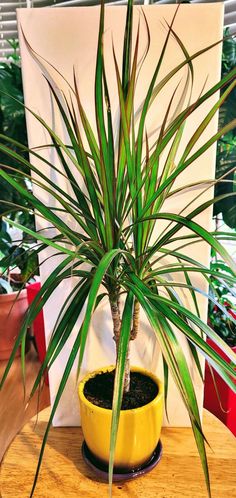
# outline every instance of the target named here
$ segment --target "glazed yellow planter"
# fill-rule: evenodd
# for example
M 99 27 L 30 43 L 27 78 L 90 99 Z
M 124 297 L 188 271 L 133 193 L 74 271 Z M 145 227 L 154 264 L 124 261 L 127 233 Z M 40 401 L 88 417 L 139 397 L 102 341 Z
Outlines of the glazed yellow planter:
M 128 410 L 121 410 L 114 463 L 115 467 L 130 469 L 136 468 L 148 462 L 159 441 L 162 423 L 163 413 L 163 386 L 161 381 L 153 374 L 139 367 L 132 367 L 132 371 L 139 372 L 150 377 L 158 385 L 158 393 L 154 400 L 142 407 Z M 91 403 L 84 395 L 84 387 L 87 381 L 99 373 L 106 372 L 113 370 L 115 366 L 97 370 L 87 375 L 79 384 L 79 395 L 81 414 L 81 423 L 85 441 L 90 451 L 102 462 L 107 464 L 109 461 L 110 433 L 112 410 L 99 407 Z

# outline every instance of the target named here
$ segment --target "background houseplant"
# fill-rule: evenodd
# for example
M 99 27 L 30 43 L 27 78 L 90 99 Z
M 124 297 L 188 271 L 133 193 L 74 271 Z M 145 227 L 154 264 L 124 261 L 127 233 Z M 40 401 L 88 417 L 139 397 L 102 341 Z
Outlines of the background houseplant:
M 23 318 L 28 306 L 27 295 L 25 285 L 35 281 L 33 277 L 38 274 L 37 248 L 34 240 L 22 231 L 11 232 L 7 220 L 14 220 L 32 229 L 35 229 L 34 215 L 27 202 L 2 176 L 0 182 L 1 197 L 0 203 L 0 296 L 1 316 L 6 318 L 1 320 L 1 357 L 5 359 L 9 357 L 11 349 L 10 345 L 20 329 Z M 21 151 L 23 157 L 28 160 L 26 121 L 25 115 L 22 80 L 20 56 L 18 51 L 19 45 L 17 40 L 7 40 L 13 51 L 5 62 L 0 62 L 0 133 L 8 136 L 11 142 L 6 141 L 6 145 L 17 152 Z M 31 188 L 30 168 L 26 165 L 21 165 L 14 157 L 8 157 L 0 151 L 0 163 L 8 166 L 9 173 L 16 182 L 30 192 Z M 6 222 L 2 221 L 2 215 L 6 215 Z M 17 145 L 17 140 L 21 145 L 20 150 Z M 8 343 L 9 349 L 5 350 Z
M 160 343 L 163 355 L 165 390 L 168 385 L 168 373 L 170 369 L 188 410 L 210 493 L 204 442 L 194 388 L 185 357 L 177 339 L 173 324 L 186 335 L 192 355 L 201 375 L 197 350 L 201 351 L 216 368 L 231 388 L 235 389 L 233 381 L 235 374 L 233 367 L 213 351 L 198 333 L 198 329 L 213 339 L 234 363 L 235 356 L 219 337 L 199 318 L 196 295 L 200 290 L 191 284 L 191 273 L 196 272 L 204 278 L 217 274 L 184 254 L 181 247 L 172 249 L 171 243 L 179 239 L 189 241 L 203 240 L 216 250 L 235 272 L 235 264 L 214 234 L 208 232 L 193 220 L 215 201 L 207 201 L 191 211 L 191 203 L 186 215 L 165 212 L 164 203 L 177 189 L 175 179 L 222 135 L 236 126 L 234 120 L 192 152 L 199 138 L 236 83 L 234 69 L 192 104 L 188 103 L 174 116 L 170 111 L 173 103 L 171 99 L 154 145 L 150 146 L 145 131 L 146 118 L 149 108 L 170 79 L 184 66 L 189 68 L 188 84 L 191 88 L 192 62 L 199 54 L 190 56 L 174 31 L 174 18 L 169 29 L 163 49 L 135 128 L 133 108 L 135 83 L 138 72 L 138 56 L 139 34 L 136 35 L 134 54 L 131 59 L 132 19 L 132 2 L 129 2 L 125 32 L 122 77 L 114 53 L 114 62 L 120 106 L 120 134 L 116 153 L 110 101 L 103 58 L 103 39 L 104 8 L 102 4 L 97 56 L 95 87 L 96 117 L 98 139 L 92 130 L 82 104 L 75 75 L 74 88 L 70 87 L 72 102 L 63 94 L 58 96 L 58 87 L 49 80 L 52 94 L 60 112 L 72 144 L 72 149 L 63 142 L 43 119 L 30 111 L 49 133 L 53 147 L 68 179 L 74 196 L 63 191 L 34 166 L 33 160 L 39 153 L 33 150 L 30 167 L 36 174 L 34 181 L 59 201 L 62 210 L 75 220 L 83 231 L 78 232 L 62 221 L 56 210 L 46 206 L 20 185 L 3 169 L 0 175 L 13 186 L 41 216 L 57 229 L 57 234 L 50 238 L 12 221 L 12 226 L 17 226 L 41 242 L 52 247 L 65 256 L 43 285 L 40 293 L 41 301 L 37 298 L 30 308 L 3 378 L 3 383 L 10 368 L 16 349 L 21 342 L 24 346 L 26 329 L 59 283 L 73 275 L 78 278 L 78 283 L 68 297 L 55 328 L 45 361 L 33 388 L 34 392 L 47 365 L 51 366 L 64 346 L 87 299 L 86 314 L 70 354 L 55 401 L 43 444 L 38 471 L 50 425 L 73 364 L 79 351 L 78 371 L 80 370 L 92 315 L 104 295 L 108 294 L 113 318 L 115 343 L 117 347 L 117 361 L 113 405 L 113 417 L 111 439 L 110 478 L 111 484 L 115 443 L 123 388 L 128 389 L 129 379 L 129 364 L 128 359 L 129 339 L 134 340 L 138 331 L 140 304 L 144 310 Z M 184 151 L 177 156 L 185 123 L 189 115 L 218 90 L 230 82 L 230 84 L 191 137 Z M 183 53 L 183 62 L 158 84 L 157 78 L 170 36 L 174 36 Z M 184 306 L 178 292 L 180 288 L 188 289 L 196 305 L 196 315 Z M 25 165 L 30 165 L 21 155 L 6 147 L 2 136 L 1 151 Z M 154 233 L 155 221 L 164 219 L 170 222 L 154 242 L 150 239 Z M 86 193 L 79 187 L 72 168 L 84 179 Z M 159 163 L 160 157 L 165 149 L 169 150 L 162 170 Z M 228 285 L 235 281 L 233 275 L 225 275 L 222 280 Z M 175 276 L 179 272 L 184 272 L 185 282 L 180 284 Z M 80 131 L 81 123 L 87 140 L 85 147 Z M 169 264 L 163 263 L 166 255 L 175 258 Z M 124 308 L 120 303 L 120 294 L 125 294 Z M 180 231 L 183 226 L 190 230 L 186 236 Z M 207 181 L 206 188 L 215 183 Z M 163 297 L 162 288 L 166 293 Z
M 236 397 L 216 372 L 206 363 L 204 397 L 204 406 L 211 412 L 224 422 L 231 431 L 236 435 L 236 422 L 235 418 L 236 410 Z M 216 179 L 224 175 L 224 181 L 216 184 L 215 189 L 215 196 L 235 192 L 235 166 L 236 162 L 235 149 L 235 129 L 222 136 L 217 144 L 216 169 Z M 208 317 L 208 323 L 223 340 L 235 351 L 236 341 L 236 330 L 235 326 L 215 303 L 209 300 Z M 231 197 L 223 198 L 215 203 L 213 212 L 216 224 L 216 230 L 220 231 L 222 228 L 222 223 L 235 230 L 236 212 L 234 199 L 232 195 Z M 224 305 L 229 313 L 235 318 L 235 289 L 231 290 L 234 295 L 233 300 L 228 289 L 222 285 L 220 278 L 211 277 L 211 283 L 218 298 L 220 303 Z M 236 42 L 234 38 L 226 38 L 223 43 L 222 60 L 222 77 L 230 71 L 236 65 Z M 219 112 L 219 128 L 229 121 L 235 117 L 235 99 L 236 95 L 234 90 L 227 98 Z M 211 264 L 211 268 L 218 272 L 219 277 L 225 272 L 231 273 L 230 268 L 213 252 Z M 220 353 L 216 346 L 208 339 L 209 343 Z M 229 33 L 229 29 L 225 29 L 225 36 L 227 37 Z

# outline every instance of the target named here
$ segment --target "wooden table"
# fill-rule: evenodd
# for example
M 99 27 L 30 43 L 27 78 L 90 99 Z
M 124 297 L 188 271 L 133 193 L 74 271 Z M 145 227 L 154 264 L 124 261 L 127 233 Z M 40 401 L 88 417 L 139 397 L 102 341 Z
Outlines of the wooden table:
M 186 428 L 163 428 L 161 437 L 163 445 L 163 456 L 161 461 L 151 473 L 132 481 L 113 484 L 113 498 L 208 498 L 200 463 L 191 430 Z M 35 498 L 106 498 L 108 494 L 108 487 L 106 483 L 99 480 L 83 461 L 81 454 L 82 433 L 80 428 L 52 428 L 50 434 L 39 479 L 35 493 Z M 37 427 L 33 418 L 16 437 L 5 456 L 2 466 L 0 478 L 1 498 L 29 498 L 43 433 L 45 429 L 49 414 L 49 408 L 40 413 Z M 236 440 L 224 425 L 206 410 L 204 416 L 204 432 L 213 450 L 208 449 L 209 466 L 212 484 L 212 498 L 236 498 Z

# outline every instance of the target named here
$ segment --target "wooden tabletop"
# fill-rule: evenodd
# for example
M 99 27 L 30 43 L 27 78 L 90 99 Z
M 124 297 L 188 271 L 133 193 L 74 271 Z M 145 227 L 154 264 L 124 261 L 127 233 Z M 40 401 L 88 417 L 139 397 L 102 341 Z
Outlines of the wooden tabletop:
M 113 498 L 208 498 L 200 463 L 191 430 L 187 428 L 163 428 L 161 438 L 163 446 L 163 455 L 160 463 L 149 473 L 135 480 L 113 484 Z M 81 453 L 81 444 L 83 440 L 81 428 L 52 428 L 50 433 L 34 498 L 106 498 L 108 494 L 108 487 L 106 483 L 99 480 L 83 461 Z M 31 420 L 16 437 L 5 456 L 1 469 L 0 480 L 1 498 L 29 498 L 43 433 L 45 429 L 49 414 L 49 409 L 40 412 L 37 425 L 35 427 L 35 418 Z M 205 411 L 204 416 L 204 433 L 212 448 L 207 450 L 211 477 L 212 493 L 212 498 L 236 498 L 236 440 L 224 425 L 210 413 Z
M 19 357 L 14 360 L 11 368 L 3 387 L 0 392 L 0 463 L 7 448 L 21 428 L 36 414 L 38 410 L 42 410 L 50 404 L 48 386 L 44 385 L 39 396 L 37 391 L 31 400 L 27 408 L 25 399 L 28 399 L 33 386 L 41 364 L 38 360 L 38 356 L 34 348 L 31 348 L 26 355 L 25 370 L 25 377 L 26 381 L 25 385 L 26 391 L 24 397 L 24 392 L 22 378 L 22 373 L 21 358 Z M 8 361 L 0 361 L 0 380 L 2 378 Z

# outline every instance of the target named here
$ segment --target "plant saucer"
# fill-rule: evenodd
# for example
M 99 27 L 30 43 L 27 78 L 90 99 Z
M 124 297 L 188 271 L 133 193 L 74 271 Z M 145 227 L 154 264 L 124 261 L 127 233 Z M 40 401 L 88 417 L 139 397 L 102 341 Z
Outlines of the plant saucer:
M 136 478 L 145 474 L 153 469 L 159 462 L 162 456 L 162 444 L 160 439 L 150 459 L 146 463 L 139 467 L 134 469 L 126 469 L 114 468 L 113 477 L 114 482 L 130 480 Z M 89 449 L 84 440 L 82 447 L 82 454 L 83 458 L 86 463 L 98 476 L 108 482 L 108 465 L 103 463 L 97 458 L 94 455 Z

